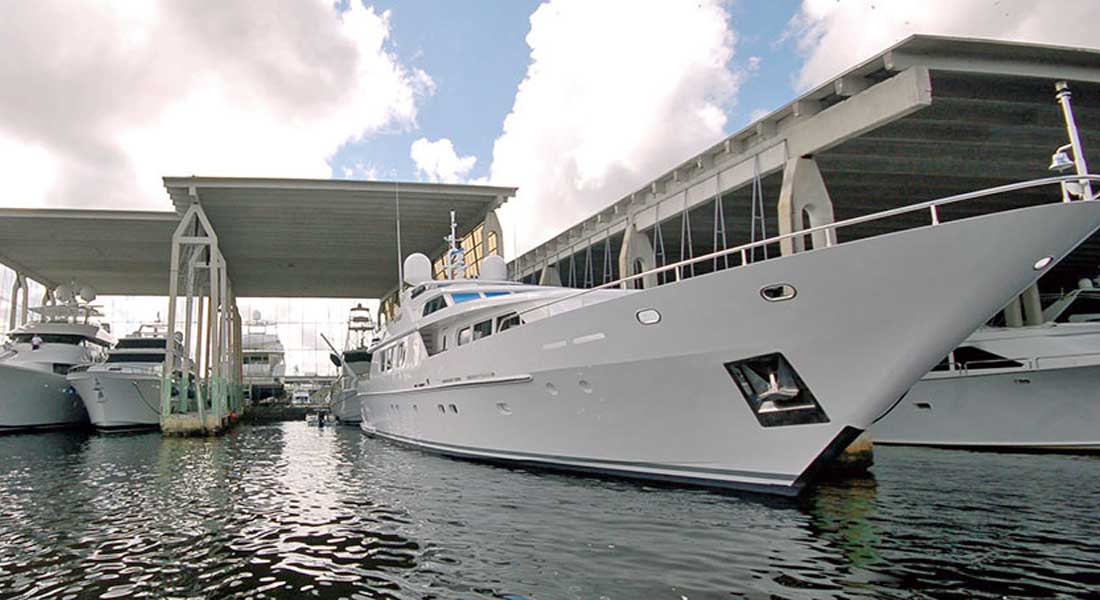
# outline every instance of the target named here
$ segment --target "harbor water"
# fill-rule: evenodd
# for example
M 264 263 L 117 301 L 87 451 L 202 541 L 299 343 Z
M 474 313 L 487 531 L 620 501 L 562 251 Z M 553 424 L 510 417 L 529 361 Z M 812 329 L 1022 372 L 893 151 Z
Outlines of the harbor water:
M 1084 597 L 1100 594 L 1100 457 L 982 453 L 879 446 L 872 477 L 822 484 L 797 501 L 511 469 L 448 459 L 366 437 L 353 427 L 312 428 L 298 422 L 241 427 L 218 439 L 166 439 L 155 433 L 109 436 L 70 432 L 2 436 L 0 445 L 0 598 L 527 598 L 538 599 L 733 598 L 1043 598 Z

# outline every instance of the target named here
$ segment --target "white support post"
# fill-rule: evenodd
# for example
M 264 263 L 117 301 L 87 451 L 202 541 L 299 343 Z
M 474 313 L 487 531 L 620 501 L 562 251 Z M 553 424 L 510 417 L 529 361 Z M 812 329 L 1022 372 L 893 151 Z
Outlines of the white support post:
M 18 325 L 17 321 L 19 298 L 19 293 L 23 277 L 21 273 L 17 272 L 13 284 L 11 296 L 10 312 L 9 331 L 14 331 Z
M 22 301 L 20 309 L 20 317 L 22 324 L 26 324 L 28 321 L 29 299 L 29 287 L 25 276 L 20 276 L 22 281 Z
M 218 376 L 218 367 L 220 360 L 220 320 L 219 311 L 221 300 L 221 289 L 219 273 L 221 266 L 218 261 L 220 255 L 218 251 L 216 242 L 210 242 L 210 267 L 209 272 L 210 300 L 209 329 L 211 337 L 208 341 L 209 346 L 207 391 L 211 401 L 211 410 L 214 415 L 215 419 L 219 419 L 220 387 Z
M 784 170 L 781 192 L 777 206 L 779 229 L 781 235 L 803 230 L 803 213 L 808 214 L 811 228 L 834 223 L 833 205 L 821 174 L 814 159 L 801 157 L 788 160 Z M 780 240 L 781 254 L 785 256 L 805 250 L 803 236 Z M 812 243 L 814 248 L 821 248 L 829 246 L 835 242 L 827 230 L 812 233 Z

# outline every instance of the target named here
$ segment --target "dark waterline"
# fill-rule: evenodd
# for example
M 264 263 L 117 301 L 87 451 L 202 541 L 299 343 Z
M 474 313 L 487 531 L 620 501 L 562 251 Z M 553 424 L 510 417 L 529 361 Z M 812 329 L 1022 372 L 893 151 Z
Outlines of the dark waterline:
M 442 458 L 364 437 L 355 428 L 309 428 L 303 423 L 241 427 L 219 440 L 164 439 L 158 434 L 108 436 L 62 433 L 0 436 L 0 598 L 244 597 L 499 598 L 513 594 L 531 598 L 751 598 L 1085 597 L 1100 587 L 1100 457 L 1025 455 L 879 447 L 873 478 L 821 485 L 796 502 L 509 469 Z

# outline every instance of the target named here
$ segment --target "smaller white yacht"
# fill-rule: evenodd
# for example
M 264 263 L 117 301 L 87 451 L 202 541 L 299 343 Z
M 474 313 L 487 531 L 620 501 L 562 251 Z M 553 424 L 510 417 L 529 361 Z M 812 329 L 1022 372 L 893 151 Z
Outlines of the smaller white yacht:
M 359 304 L 350 310 L 344 351 L 338 355 L 334 352 L 332 356 L 333 362 L 340 368 L 341 372 L 334 386 L 332 398 L 332 413 L 341 423 L 356 424 L 361 423 L 361 399 L 359 395 L 359 384 L 369 376 L 371 361 L 370 346 L 378 341 L 377 331 L 369 309 Z
M 100 359 L 116 340 L 96 320 L 103 315 L 87 303 L 96 296 L 88 288 L 82 289 L 83 303 L 62 285 L 55 294 L 60 302 L 30 309 L 38 316 L 38 320 L 30 322 L 8 334 L 9 340 L 0 351 L 0 431 L 85 425 L 89 420 L 83 404 L 66 379 L 69 369 L 91 364 Z
M 242 372 L 247 398 L 253 403 L 262 403 L 284 398 L 286 393 L 285 386 L 286 365 L 285 360 L 285 350 L 277 332 L 277 326 L 275 322 L 263 320 L 259 311 L 254 311 L 251 320 L 244 324 L 242 335 Z
M 119 341 L 117 346 L 109 352 L 105 362 L 93 364 L 72 370 L 68 376 L 69 383 L 79 393 L 92 425 L 101 431 L 126 431 L 159 428 L 162 377 L 168 328 L 164 323 L 142 324 L 137 331 Z M 182 376 L 177 372 L 173 385 L 173 394 L 179 394 Z M 178 355 L 183 356 L 182 345 L 178 339 L 173 339 Z M 188 361 L 183 367 L 189 370 L 192 364 Z M 188 379 L 194 381 L 194 374 Z
M 1043 325 L 1016 327 L 984 327 L 978 330 L 921 379 L 871 431 L 875 443 L 888 444 L 1040 451 L 1100 451 L 1100 291 L 1087 279 L 1079 287 L 1043 310 Z

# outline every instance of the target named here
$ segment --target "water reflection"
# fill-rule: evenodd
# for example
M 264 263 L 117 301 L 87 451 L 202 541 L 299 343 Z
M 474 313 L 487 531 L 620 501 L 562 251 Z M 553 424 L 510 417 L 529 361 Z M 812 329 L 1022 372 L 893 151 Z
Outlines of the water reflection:
M 796 502 L 508 469 L 446 459 L 365 438 L 354 429 L 314 428 L 292 424 L 241 428 L 220 439 L 163 439 L 158 435 L 104 436 L 64 433 L 0 437 L 0 598 L 81 597 L 250 597 L 501 598 L 513 594 L 529 598 L 910 597 L 914 592 L 931 596 L 1040 597 L 1085 595 L 1100 584 L 1100 520 L 1094 511 L 1100 459 L 980 454 L 881 448 L 875 478 L 825 484 Z

